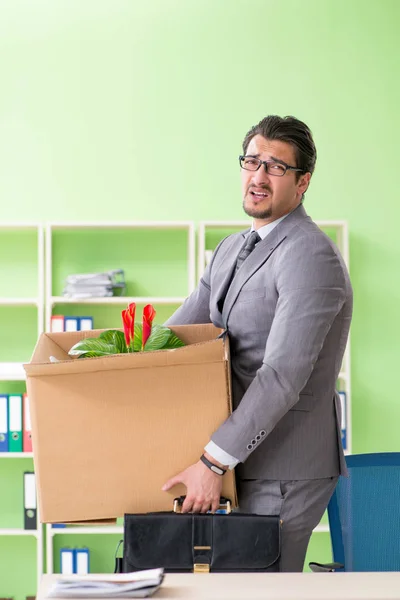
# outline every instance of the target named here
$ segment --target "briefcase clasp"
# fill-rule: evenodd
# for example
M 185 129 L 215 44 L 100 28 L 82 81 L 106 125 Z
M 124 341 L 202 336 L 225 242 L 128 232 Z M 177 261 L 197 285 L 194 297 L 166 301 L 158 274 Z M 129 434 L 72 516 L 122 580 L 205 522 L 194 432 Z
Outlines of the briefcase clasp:
M 210 565 L 206 563 L 195 563 L 194 566 L 194 573 L 209 573 L 210 571 Z

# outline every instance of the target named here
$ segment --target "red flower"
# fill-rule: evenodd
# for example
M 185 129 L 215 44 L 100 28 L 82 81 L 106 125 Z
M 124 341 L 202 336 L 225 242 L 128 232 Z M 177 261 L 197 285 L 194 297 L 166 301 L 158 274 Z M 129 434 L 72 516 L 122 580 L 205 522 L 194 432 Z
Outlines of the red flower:
M 136 304 L 131 302 L 126 309 L 122 311 L 122 315 L 124 330 L 125 340 L 128 351 L 131 346 L 133 350 L 134 331 L 135 317 Z
M 144 307 L 143 311 L 143 315 L 142 340 L 142 350 L 144 350 L 145 345 L 147 341 L 151 334 L 152 323 L 156 315 L 156 312 L 154 308 L 150 303 Z

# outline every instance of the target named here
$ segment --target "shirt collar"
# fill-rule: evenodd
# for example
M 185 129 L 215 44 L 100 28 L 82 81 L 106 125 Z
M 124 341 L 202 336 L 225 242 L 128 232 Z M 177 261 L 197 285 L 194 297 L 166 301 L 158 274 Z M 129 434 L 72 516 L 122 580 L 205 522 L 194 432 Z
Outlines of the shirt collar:
M 287 214 L 286 214 L 272 222 L 258 229 L 257 232 L 261 238 L 262 239 L 264 239 L 281 221 L 286 218 Z M 251 229 L 251 231 L 255 231 L 253 222 Z

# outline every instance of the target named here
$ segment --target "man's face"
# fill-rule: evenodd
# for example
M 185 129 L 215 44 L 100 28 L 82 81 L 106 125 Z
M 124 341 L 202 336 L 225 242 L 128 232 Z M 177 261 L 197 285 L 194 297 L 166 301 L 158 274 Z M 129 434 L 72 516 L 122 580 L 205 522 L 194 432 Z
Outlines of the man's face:
M 277 219 L 293 210 L 300 203 L 302 195 L 307 189 L 311 175 L 310 173 L 302 174 L 296 183 L 297 172 L 287 170 L 284 176 L 280 177 L 268 174 L 263 165 L 256 171 L 241 170 L 243 199 L 243 210 L 256 221 L 256 225 L 260 227 Z M 282 161 L 290 166 L 297 167 L 294 149 L 291 145 L 285 142 L 274 140 L 269 140 L 260 135 L 256 135 L 250 142 L 246 152 L 246 156 L 254 156 L 260 160 L 269 161 L 273 160 Z

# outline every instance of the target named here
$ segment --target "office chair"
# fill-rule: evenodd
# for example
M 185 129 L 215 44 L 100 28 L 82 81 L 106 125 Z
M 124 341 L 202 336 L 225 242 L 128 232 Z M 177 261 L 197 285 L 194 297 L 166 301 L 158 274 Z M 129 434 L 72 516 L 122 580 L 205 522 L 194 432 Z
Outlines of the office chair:
M 340 477 L 337 486 L 328 506 L 328 514 L 334 562 L 329 564 L 309 563 L 311 570 L 315 572 L 338 571 L 400 571 L 400 453 L 376 453 L 345 456 L 350 477 Z

